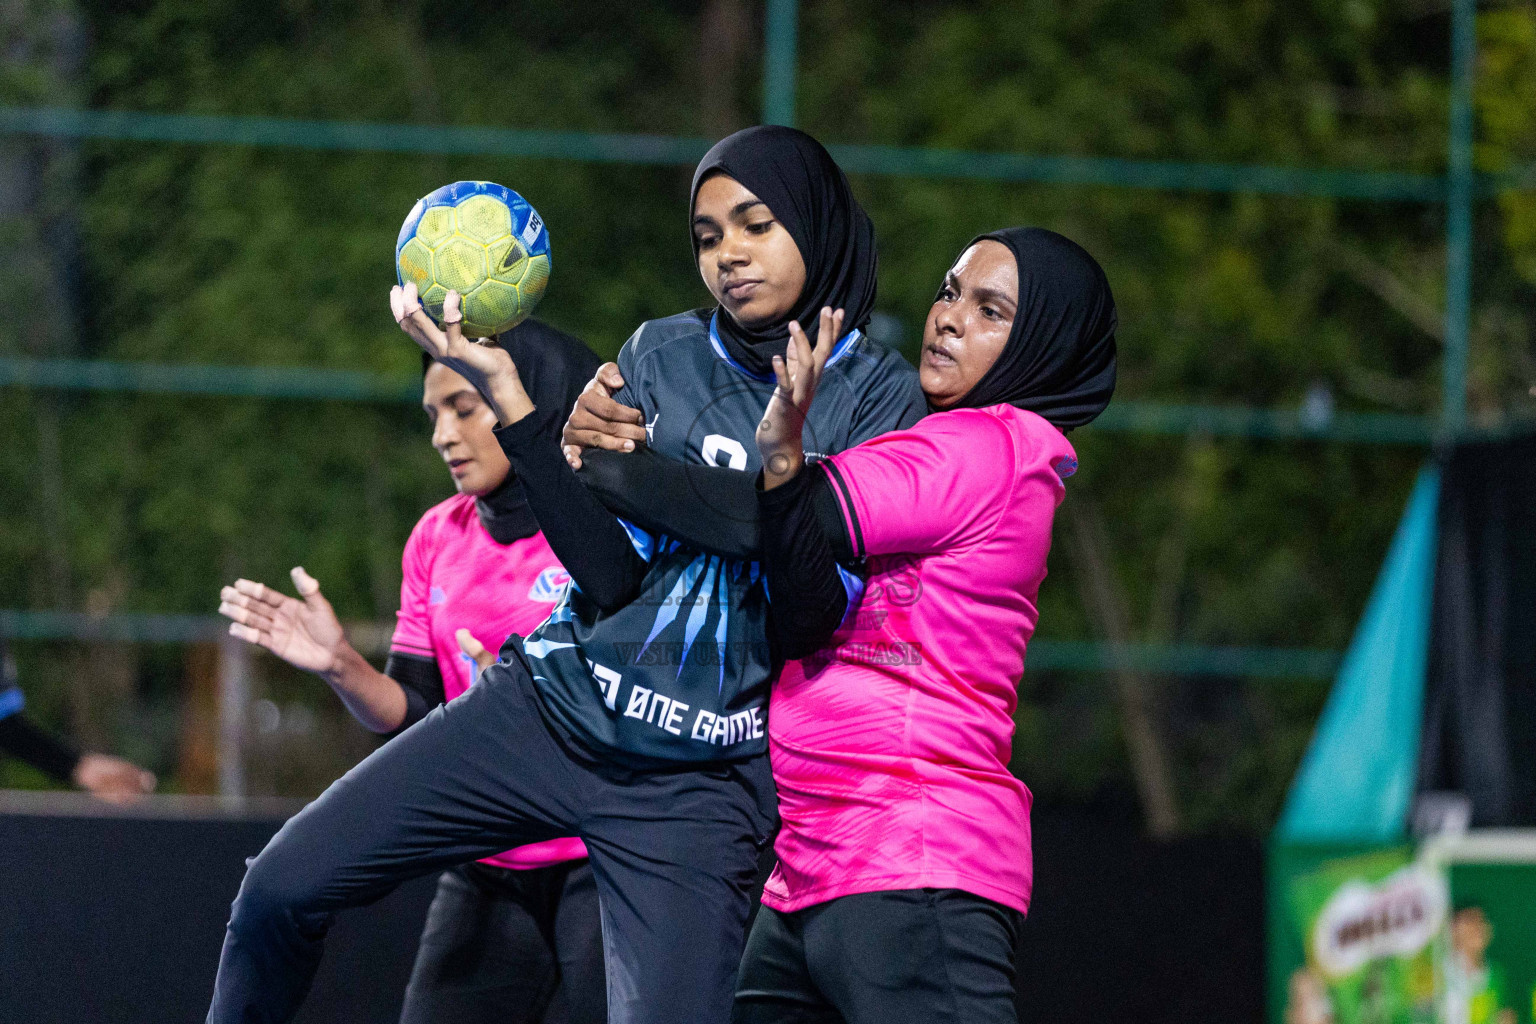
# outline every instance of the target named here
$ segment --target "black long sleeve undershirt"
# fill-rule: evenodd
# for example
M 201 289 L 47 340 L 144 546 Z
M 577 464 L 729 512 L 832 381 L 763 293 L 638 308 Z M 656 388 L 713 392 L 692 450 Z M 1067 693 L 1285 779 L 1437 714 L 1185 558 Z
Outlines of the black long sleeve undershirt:
M 639 593 L 646 567 L 622 525 L 577 478 L 560 451 L 558 437 L 532 414 L 510 425 L 496 429 L 495 434 L 525 490 L 528 502 L 550 547 L 582 593 L 606 613 L 625 606 Z
M 79 750 L 68 742 L 45 731 L 26 718 L 23 713 L 18 712 L 0 719 L 0 749 L 60 781 L 72 782 L 74 772 L 82 756 Z
M 609 511 L 654 533 L 663 533 L 699 550 L 737 560 L 758 561 L 762 556 L 757 489 L 753 476 L 735 469 L 679 462 L 643 446 L 630 454 L 590 448 L 582 453 L 583 465 L 577 476 Z
M 446 701 L 444 682 L 438 664 L 432 659 L 393 651 L 388 655 L 383 673 L 401 686 L 407 702 L 405 715 L 397 727 L 385 734 L 388 739 L 393 737 L 423 718 L 433 709 Z
M 812 465 L 801 470 L 793 479 L 772 490 L 760 490 L 760 475 L 757 481 L 763 551 L 775 632 L 785 658 L 801 659 L 827 645 L 848 612 L 848 595 L 838 570 L 840 564 L 862 575 L 862 564 L 855 560 L 844 522 L 824 471 Z

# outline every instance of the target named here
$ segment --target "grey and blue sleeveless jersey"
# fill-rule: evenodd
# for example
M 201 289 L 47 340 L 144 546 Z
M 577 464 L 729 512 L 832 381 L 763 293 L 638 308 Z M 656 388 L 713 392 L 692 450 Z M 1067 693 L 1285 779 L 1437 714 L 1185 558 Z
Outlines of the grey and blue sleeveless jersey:
M 572 583 L 548 620 L 523 641 L 522 648 L 547 712 L 588 747 L 638 762 L 705 762 L 749 757 L 766 751 L 766 704 L 769 687 L 780 666 L 768 638 L 769 593 L 759 564 L 699 552 L 664 534 L 654 535 L 625 522 L 635 548 L 647 564 L 638 598 L 606 615 Z M 775 387 L 773 378 L 755 376 L 730 358 L 712 328 L 711 311 L 701 310 L 643 324 L 624 345 L 617 360 L 626 383 L 616 399 L 643 412 L 650 447 L 669 458 L 756 474 L 761 466 L 754 433 Z M 829 456 L 883 433 L 911 425 L 927 411 L 916 373 L 899 355 L 853 331 L 834 347 L 803 433 L 808 459 Z

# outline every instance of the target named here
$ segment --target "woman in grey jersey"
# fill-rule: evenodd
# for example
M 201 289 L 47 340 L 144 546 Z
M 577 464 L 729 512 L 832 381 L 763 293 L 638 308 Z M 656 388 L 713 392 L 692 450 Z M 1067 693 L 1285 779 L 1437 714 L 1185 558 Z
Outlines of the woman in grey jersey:
M 755 562 L 691 545 L 656 522 L 649 531 L 617 520 L 583 486 L 559 454 L 557 411 L 534 408 L 505 352 L 465 341 L 459 329 L 457 296 L 449 297 L 442 327 L 429 320 L 409 287 L 390 296 L 397 319 L 423 349 L 473 382 L 498 415 L 498 435 L 549 543 L 574 580 L 546 623 L 526 638 L 513 636 L 476 686 L 377 751 L 287 824 L 251 866 L 232 912 L 209 1021 L 287 1021 L 304 997 L 334 912 L 373 900 L 407 878 L 512 846 L 575 834 L 585 841 L 600 891 L 611 1022 L 725 1022 L 729 1013 L 757 861 L 777 818 L 760 711 L 780 659 L 768 631 L 765 587 Z M 626 398 L 646 416 L 660 454 L 750 481 L 757 468 L 752 437 L 775 384 L 753 367 L 784 347 L 790 317 L 812 330 L 821 305 L 845 307 L 855 328 L 867 321 L 874 297 L 874 237 L 840 170 L 815 140 L 788 128 L 742 132 L 715 148 L 700 167 L 690 217 L 700 272 L 721 306 L 642 325 L 619 358 L 632 377 Z M 914 371 L 854 330 L 836 341 L 823 386 L 831 400 L 806 432 L 831 453 L 909 422 L 922 408 Z

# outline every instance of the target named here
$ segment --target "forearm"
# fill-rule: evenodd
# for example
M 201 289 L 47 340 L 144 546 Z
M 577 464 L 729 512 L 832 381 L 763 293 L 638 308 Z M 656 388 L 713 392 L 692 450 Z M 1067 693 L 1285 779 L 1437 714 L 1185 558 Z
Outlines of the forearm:
M 400 683 L 376 669 L 349 644 L 343 641 L 331 669 L 319 674 L 336 693 L 350 713 L 366 728 L 376 733 L 389 733 L 399 728 L 405 720 L 407 712 L 407 696 Z
M 530 506 L 549 545 L 582 593 L 607 612 L 627 604 L 639 591 L 646 565 L 636 552 L 627 533 L 617 520 L 580 481 L 561 455 L 556 438 L 529 415 L 496 430 L 496 436 L 525 489 Z
M 61 782 L 73 782 L 74 773 L 81 759 L 81 752 L 67 741 L 48 733 L 26 718 L 23 713 L 19 712 L 0 719 L 0 749 Z
M 837 546 L 817 512 L 816 488 L 827 486 L 816 472 L 804 470 L 780 481 L 780 487 L 759 491 L 764 557 L 775 633 L 785 658 L 802 658 L 827 645 L 847 614 L 851 598 L 836 556 Z
M 668 458 L 646 447 L 631 453 L 590 449 L 583 453 L 583 466 L 577 476 L 608 510 L 652 532 L 663 533 L 701 551 L 739 560 L 756 561 L 762 556 L 757 489 L 750 474 L 728 468 L 688 464 Z

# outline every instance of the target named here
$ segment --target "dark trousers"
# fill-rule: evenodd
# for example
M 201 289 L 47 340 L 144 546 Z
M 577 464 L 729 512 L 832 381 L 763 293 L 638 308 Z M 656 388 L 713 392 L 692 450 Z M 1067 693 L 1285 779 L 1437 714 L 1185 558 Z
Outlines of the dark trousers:
M 599 904 L 594 874 L 588 862 L 582 860 L 523 870 L 513 870 L 477 862 L 444 871 L 430 907 L 404 1003 L 400 1024 L 603 1024 L 606 1020 L 605 981 Z
M 763 907 L 754 921 L 741 967 L 733 1018 L 739 1024 L 1016 1024 L 1015 957 L 1022 917 L 1018 911 L 959 890 L 918 889 L 849 895 L 789 914 Z
M 592 758 L 558 734 L 542 716 L 526 667 L 515 655 L 487 670 L 469 692 L 432 713 L 364 760 L 286 824 L 251 864 L 232 909 L 208 1019 L 211 1024 L 260 1024 L 289 1021 L 307 993 L 335 912 L 377 900 L 404 880 L 528 843 L 577 834 L 586 842 L 600 898 L 610 1022 L 617 1024 L 710 1023 L 728 1020 L 758 855 L 776 821 L 775 799 L 766 756 L 740 763 L 650 771 L 625 770 Z

